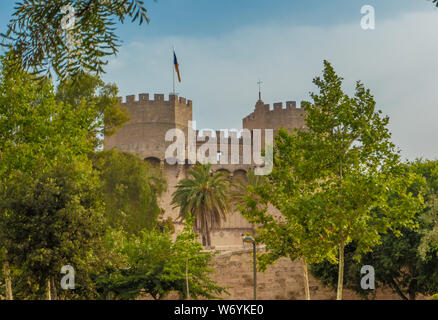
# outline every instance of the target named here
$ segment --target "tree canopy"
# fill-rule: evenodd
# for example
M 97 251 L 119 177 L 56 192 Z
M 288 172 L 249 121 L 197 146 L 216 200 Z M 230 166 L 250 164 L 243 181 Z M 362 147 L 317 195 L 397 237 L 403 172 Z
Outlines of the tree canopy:
M 207 246 L 211 246 L 211 230 L 220 226 L 221 221 L 226 220 L 226 214 L 231 210 L 231 195 L 230 182 L 227 177 L 225 172 L 212 172 L 211 163 L 203 164 L 197 163 L 192 170 L 187 171 L 192 176 L 179 181 L 173 196 L 171 204 L 180 208 L 180 217 L 185 219 L 188 214 L 194 215 L 195 221 L 195 226 L 199 228 Z
M 369 251 L 381 241 L 381 235 L 390 230 L 399 233 L 401 228 L 411 228 L 415 226 L 412 218 L 422 201 L 421 196 L 416 196 L 407 190 L 414 177 L 400 164 L 399 155 L 390 139 L 391 135 L 387 127 L 389 118 L 381 115 L 369 90 L 364 87 L 362 83 L 357 82 L 354 96 L 350 97 L 342 89 L 343 79 L 337 75 L 329 62 L 324 61 L 323 76 L 314 78 L 314 83 L 319 89 L 319 93 L 310 93 L 313 102 L 304 102 L 306 129 L 288 132 L 284 129 L 280 130 L 275 138 L 273 171 L 267 178 L 269 186 L 255 190 L 264 203 L 272 205 L 280 212 L 279 216 L 266 214 L 267 210 L 253 210 L 245 213 L 252 217 L 252 221 L 261 224 L 277 235 L 287 234 L 283 237 L 269 237 L 269 233 L 264 237 L 274 259 L 284 255 L 292 257 L 303 257 L 314 263 L 318 260 L 327 260 L 338 264 L 338 289 L 337 298 L 342 300 L 344 247 L 349 243 L 355 241 L 357 245 L 355 253 L 357 257 Z
M 0 189 L 0 236 L 6 256 L 5 261 L 16 266 L 35 280 L 34 284 L 43 289 L 43 282 L 58 273 L 62 265 L 75 262 L 78 268 L 85 265 L 90 248 L 99 241 L 102 225 L 102 205 L 98 195 L 98 179 L 87 156 L 95 148 L 89 137 L 89 128 L 96 117 L 90 116 L 90 111 L 85 108 L 74 110 L 66 103 L 57 102 L 53 86 L 49 80 L 35 81 L 35 76 L 14 67 L 14 56 L 8 55 L 2 58 L 0 78 L 0 169 L 1 184 Z
M 107 63 L 108 57 L 117 53 L 121 42 L 115 31 L 117 22 L 124 23 L 126 19 L 142 24 L 150 21 L 143 0 L 111 0 L 107 1 L 93 0 L 51 0 L 49 5 L 46 0 L 24 0 L 17 3 L 6 32 L 2 34 L 4 46 L 19 58 L 18 62 L 25 69 L 41 75 L 49 75 L 53 72 L 62 79 L 82 71 L 91 72 L 97 74 L 104 72 L 103 68 Z M 66 6 L 71 6 L 73 13 L 61 9 Z M 62 26 L 69 25 L 68 29 Z
M 400 234 L 389 232 L 382 236 L 381 243 L 374 248 L 372 252 L 365 254 L 358 262 L 354 255 L 357 246 L 354 242 L 346 247 L 345 282 L 347 288 L 351 289 L 365 297 L 372 297 L 376 292 L 363 290 L 360 286 L 361 275 L 360 270 L 363 265 L 372 265 L 375 270 L 376 288 L 389 287 L 403 299 L 415 300 L 418 294 L 429 295 L 438 292 L 438 253 L 436 240 L 429 235 L 436 232 L 438 221 L 436 202 L 436 198 L 438 191 L 438 161 L 422 161 L 418 160 L 407 165 L 410 171 L 419 175 L 417 179 L 410 185 L 409 190 L 415 194 L 422 193 L 425 199 L 425 207 L 415 213 L 415 221 L 419 228 L 414 229 L 402 228 Z M 327 285 L 332 287 L 336 286 L 336 269 L 328 263 L 320 263 L 312 266 L 312 273 Z
M 83 126 L 88 125 L 88 127 L 83 127 L 88 130 L 90 139 L 93 143 L 95 148 L 101 149 L 102 147 L 104 136 L 109 136 L 115 134 L 119 128 L 129 121 L 129 114 L 127 110 L 118 103 L 118 87 L 114 84 L 107 84 L 103 82 L 99 76 L 89 74 L 81 71 L 71 77 L 61 80 L 56 89 L 56 99 L 58 103 L 62 103 L 69 106 L 71 110 L 87 117 L 82 123 Z
M 103 151 L 92 155 L 94 166 L 99 174 L 101 181 L 101 195 L 102 199 L 105 203 L 105 214 L 110 226 L 114 228 L 121 228 L 130 234 L 139 232 L 144 229 L 151 230 L 157 228 L 162 211 L 158 203 L 158 198 L 166 188 L 166 183 L 159 169 L 151 166 L 146 162 L 140 159 L 138 156 L 113 149 L 109 151 Z
M 210 262 L 214 254 L 210 252 L 204 252 L 202 246 L 197 240 L 197 235 L 193 230 L 193 218 L 188 214 L 183 231 L 177 235 L 176 240 L 172 241 L 168 231 L 150 230 L 143 230 L 137 235 L 128 236 L 123 242 L 123 244 L 116 249 L 123 258 L 123 264 L 119 267 L 113 269 L 110 273 L 97 276 L 96 283 L 102 295 L 125 299 L 133 299 L 145 293 L 149 294 L 155 299 L 163 299 L 172 291 L 177 291 L 181 299 L 186 299 L 188 294 L 195 299 L 202 298 L 213 299 L 226 292 L 225 288 L 219 286 L 209 278 L 214 271 Z

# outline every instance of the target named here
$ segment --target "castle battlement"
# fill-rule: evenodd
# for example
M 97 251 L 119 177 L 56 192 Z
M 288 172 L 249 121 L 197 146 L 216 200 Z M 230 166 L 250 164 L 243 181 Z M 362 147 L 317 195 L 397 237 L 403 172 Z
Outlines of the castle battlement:
M 151 101 L 149 93 L 142 93 L 137 96 L 135 95 L 129 95 L 125 97 L 125 102 L 123 102 L 123 97 L 118 97 L 119 101 L 119 104 L 124 105 L 131 105 L 140 104 L 138 105 L 147 104 L 154 104 L 162 106 L 164 104 L 174 105 L 175 104 L 185 105 L 192 108 L 192 101 L 182 97 L 178 97 L 177 95 L 171 94 L 169 95 L 167 101 L 164 94 L 154 94 L 154 99 Z
M 166 149 L 170 142 L 165 140 L 166 133 L 175 128 L 183 131 L 188 139 L 189 121 L 192 121 L 192 101 L 174 94 L 166 96 L 162 94 L 154 94 L 152 99 L 150 94 L 142 93 L 138 95 L 128 95 L 125 99 L 119 98 L 120 105 L 125 107 L 130 115 L 130 121 L 113 136 L 105 137 L 105 148 L 118 147 L 122 150 L 138 154 L 143 158 L 152 157 L 163 160 Z M 227 130 L 214 130 L 213 137 L 217 139 L 218 151 L 222 142 L 226 144 L 242 148 L 252 144 L 255 139 L 260 139 L 264 144 L 265 130 L 271 129 L 275 132 L 282 127 L 288 130 L 305 128 L 305 111 L 301 108 L 297 108 L 296 101 L 278 102 L 270 105 L 258 100 L 252 113 L 243 119 L 243 131 Z M 209 141 L 212 133 L 207 130 L 197 130 L 195 134 L 197 146 Z M 255 130 L 261 130 L 260 134 L 255 135 Z
M 286 111 L 293 111 L 297 110 L 299 111 L 303 109 L 301 107 L 297 109 L 297 102 L 295 101 L 287 101 L 284 106 L 284 102 L 278 102 L 273 104 L 272 108 L 270 104 L 262 104 L 264 103 L 260 101 L 256 104 L 255 108 L 255 112 L 272 113 Z M 250 115 L 251 116 L 254 112 L 247 116 L 247 119 Z
M 298 108 L 296 101 L 287 101 L 286 103 L 280 102 L 274 103 L 272 109 L 270 104 L 265 104 L 260 99 L 256 104 L 253 112 L 243 119 L 243 127 L 250 129 L 264 128 L 267 129 L 278 129 L 280 126 L 288 129 L 299 127 L 297 128 L 302 128 L 304 124 L 304 118 L 305 112 L 303 108 Z

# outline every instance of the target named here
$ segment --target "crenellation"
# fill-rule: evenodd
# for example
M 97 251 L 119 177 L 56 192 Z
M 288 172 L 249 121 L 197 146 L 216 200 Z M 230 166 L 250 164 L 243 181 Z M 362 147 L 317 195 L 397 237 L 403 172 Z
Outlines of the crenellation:
M 154 100 L 157 101 L 164 101 L 164 94 L 154 94 Z
M 283 103 L 281 102 L 277 103 L 274 103 L 274 109 L 271 111 L 276 111 L 284 109 L 283 108 Z
M 143 94 L 139 94 L 139 99 L 140 103 L 144 102 L 148 102 L 149 100 L 149 94 L 147 93 L 141 93 Z
M 136 95 L 130 95 L 126 96 L 126 103 L 131 103 L 135 102 Z
M 263 102 L 259 100 L 256 104 L 254 113 L 253 112 L 243 119 L 243 127 L 251 130 L 254 129 L 273 129 L 275 131 L 282 127 L 290 130 L 294 128 L 301 128 L 305 127 L 305 122 L 304 118 L 305 112 L 303 109 L 296 107 L 296 101 L 287 101 L 286 106 L 281 102 L 273 103 L 273 109 L 270 109 L 270 104 L 263 104 Z
M 159 105 L 163 105 L 163 103 L 171 103 L 172 105 L 181 104 L 191 108 L 193 104 L 191 100 L 187 100 L 186 98 L 180 97 L 174 94 L 170 94 L 167 101 L 165 98 L 164 94 L 154 94 L 154 98 L 152 101 L 150 98 L 150 94 L 146 93 L 138 94 L 138 101 L 136 95 L 127 95 L 125 98 L 125 102 L 123 101 L 123 97 L 118 97 L 118 102 L 120 105 L 135 104 L 151 104 L 158 103 Z
M 286 104 L 286 109 L 294 109 L 298 108 L 296 106 L 296 101 L 287 101 Z

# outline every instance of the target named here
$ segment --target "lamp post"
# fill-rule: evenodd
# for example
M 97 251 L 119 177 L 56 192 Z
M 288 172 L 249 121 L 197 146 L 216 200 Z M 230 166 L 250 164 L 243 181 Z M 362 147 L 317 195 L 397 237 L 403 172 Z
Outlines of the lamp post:
M 257 282 L 256 255 L 256 243 L 255 239 L 251 236 L 250 235 L 246 235 L 246 236 L 242 234 L 243 238 L 243 243 L 248 242 L 253 244 L 253 269 L 254 287 L 254 300 L 257 300 L 257 296 L 256 292 L 257 288 Z
M 186 287 L 187 300 L 190 300 L 189 286 L 188 273 L 188 257 L 186 260 Z

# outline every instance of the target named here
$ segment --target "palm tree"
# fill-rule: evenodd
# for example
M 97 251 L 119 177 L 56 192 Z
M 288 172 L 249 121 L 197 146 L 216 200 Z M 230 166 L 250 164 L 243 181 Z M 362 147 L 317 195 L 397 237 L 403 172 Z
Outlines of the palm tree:
M 185 219 L 188 212 L 195 217 L 195 225 L 199 228 L 207 246 L 211 247 L 211 230 L 216 227 L 220 227 L 221 221 L 226 220 L 226 214 L 231 210 L 231 193 L 230 182 L 225 172 L 220 172 L 212 173 L 211 168 L 211 164 L 196 164 L 193 169 L 188 172 L 192 177 L 181 180 L 176 187 L 171 204 L 180 208 L 180 218 Z

